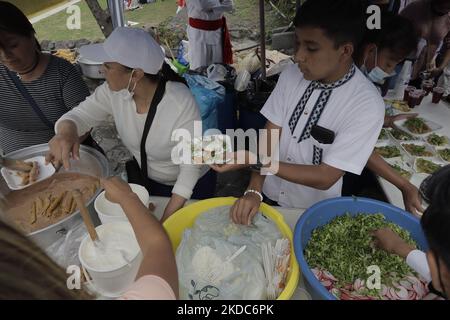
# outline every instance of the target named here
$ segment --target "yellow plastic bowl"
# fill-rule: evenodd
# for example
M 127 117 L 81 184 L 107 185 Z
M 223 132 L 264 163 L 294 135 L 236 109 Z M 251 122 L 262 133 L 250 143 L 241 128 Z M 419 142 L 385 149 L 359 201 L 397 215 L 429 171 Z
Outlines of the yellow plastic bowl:
M 175 251 L 180 243 L 182 238 L 183 231 L 188 228 L 192 227 L 197 217 L 201 214 L 214 208 L 224 206 L 231 206 L 237 199 L 233 197 L 223 197 L 199 201 L 181 209 L 168 218 L 163 224 L 169 236 Z M 291 230 L 284 220 L 283 216 L 275 209 L 263 203 L 260 208 L 260 212 L 275 222 L 283 236 L 289 239 L 291 243 L 291 248 L 290 269 L 287 277 L 286 286 L 278 298 L 278 300 L 287 300 L 291 298 L 297 287 L 300 275 L 299 267 L 294 254 L 293 243 L 293 235 Z

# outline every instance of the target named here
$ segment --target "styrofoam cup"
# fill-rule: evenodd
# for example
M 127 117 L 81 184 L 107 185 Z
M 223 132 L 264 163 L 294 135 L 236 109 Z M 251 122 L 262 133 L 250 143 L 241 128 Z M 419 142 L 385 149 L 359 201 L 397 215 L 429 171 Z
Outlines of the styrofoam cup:
M 114 203 L 106 199 L 105 195 L 105 191 L 104 191 L 98 195 L 94 203 L 94 207 L 103 225 L 110 222 L 124 221 L 128 221 L 126 216 L 120 205 Z M 129 183 L 130 186 L 133 192 L 137 194 L 142 203 L 143 203 L 147 208 L 150 202 L 149 192 L 142 186 L 137 184 L 133 184 Z
M 102 295 L 109 297 L 118 297 L 122 295 L 130 285 L 134 282 L 142 260 L 142 255 L 131 225 L 129 222 L 113 222 L 95 227 L 103 246 L 107 246 L 109 241 L 121 239 L 121 237 L 133 235 L 134 241 L 125 249 L 129 263 L 124 262 L 120 265 L 116 265 L 109 269 L 101 268 L 97 265 L 93 265 L 93 260 L 92 255 L 89 259 L 88 247 L 92 247 L 92 241 L 88 235 L 83 239 L 79 248 L 78 255 L 83 268 L 87 271 L 92 280 L 95 291 Z

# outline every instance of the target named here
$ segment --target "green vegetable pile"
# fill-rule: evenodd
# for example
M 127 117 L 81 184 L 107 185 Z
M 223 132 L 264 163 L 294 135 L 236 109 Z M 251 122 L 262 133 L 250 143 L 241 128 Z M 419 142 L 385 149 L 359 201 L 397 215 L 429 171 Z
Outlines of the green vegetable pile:
M 387 140 L 388 138 L 387 132 L 386 129 L 382 129 L 378 138 L 378 140 Z
M 411 177 L 411 173 L 406 170 L 402 169 L 399 165 L 393 164 L 395 165 L 391 165 L 391 167 L 403 177 L 409 180 Z
M 428 143 L 429 143 L 435 146 L 441 146 L 447 144 L 447 140 L 446 137 L 437 135 L 437 134 L 432 133 L 427 139 Z
M 409 119 L 404 123 L 405 127 L 409 129 L 412 133 L 419 134 L 423 134 L 431 131 L 430 127 L 426 124 L 424 120 L 420 118 L 411 118 L 413 119 Z
M 382 147 L 375 147 L 375 151 L 381 156 L 385 158 L 390 158 L 397 157 L 401 156 L 400 150 L 397 147 L 393 146 L 384 146 Z
M 417 171 L 420 173 L 424 173 L 431 174 L 433 173 L 441 168 L 441 166 L 431 161 L 419 158 L 417 160 Z
M 410 140 L 414 140 L 414 138 L 412 136 L 405 132 L 400 130 L 394 129 L 391 132 L 392 135 L 398 140 L 406 141 Z
M 450 149 L 446 148 L 447 149 L 439 150 L 438 152 L 441 157 L 446 161 L 450 161 Z
M 390 227 L 394 231 L 398 233 L 404 240 L 413 245 L 416 245 L 409 233 L 401 228 L 397 225 L 386 221 L 382 214 L 360 214 L 352 216 L 348 213 L 344 215 L 337 217 L 324 226 L 314 230 L 307 246 L 304 252 L 306 260 L 311 268 L 317 267 L 322 268 L 330 272 L 338 280 L 337 287 L 343 287 L 348 284 L 352 284 L 357 279 L 366 279 L 370 276 L 367 273 L 367 267 L 374 265 L 379 266 L 381 271 L 381 282 L 386 285 L 391 285 L 393 281 L 399 280 L 405 276 L 414 273 L 402 258 L 384 251 L 376 248 L 372 245 L 373 239 L 371 235 L 371 231 L 386 227 Z

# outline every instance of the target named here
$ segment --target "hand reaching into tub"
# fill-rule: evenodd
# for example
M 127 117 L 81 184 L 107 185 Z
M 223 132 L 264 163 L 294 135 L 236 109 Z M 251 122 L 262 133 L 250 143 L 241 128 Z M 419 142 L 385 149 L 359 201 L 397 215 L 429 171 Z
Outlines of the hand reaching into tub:
M 403 258 L 406 258 L 410 252 L 416 249 L 415 247 L 409 244 L 405 241 L 395 232 L 389 228 L 382 228 L 372 232 L 372 236 L 374 237 L 374 242 L 375 246 L 389 253 L 398 255 Z
M 121 205 L 121 202 L 125 201 L 129 201 L 130 197 L 134 201 L 137 196 L 132 190 L 129 184 L 117 177 L 106 179 L 101 179 L 102 186 L 105 190 L 105 197 L 110 201 L 117 204 Z M 152 213 L 156 208 L 155 203 L 150 202 L 148 208 Z
M 130 198 L 138 198 L 137 196 L 132 190 L 128 183 L 117 177 L 113 177 L 106 179 L 101 179 L 101 184 L 105 191 L 105 197 L 110 201 L 121 205 L 125 201 L 129 201 Z

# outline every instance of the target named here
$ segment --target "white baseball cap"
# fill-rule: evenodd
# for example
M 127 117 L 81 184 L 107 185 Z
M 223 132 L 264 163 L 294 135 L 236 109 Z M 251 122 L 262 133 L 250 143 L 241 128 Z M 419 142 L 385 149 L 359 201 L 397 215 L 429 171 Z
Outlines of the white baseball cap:
M 122 27 L 117 27 L 103 43 L 99 44 L 86 45 L 80 48 L 80 55 L 87 59 L 101 63 L 110 62 L 115 62 L 130 68 L 142 69 L 146 74 L 156 74 L 161 70 L 165 57 L 164 53 L 159 44 L 155 41 L 151 35 L 142 29 Z

